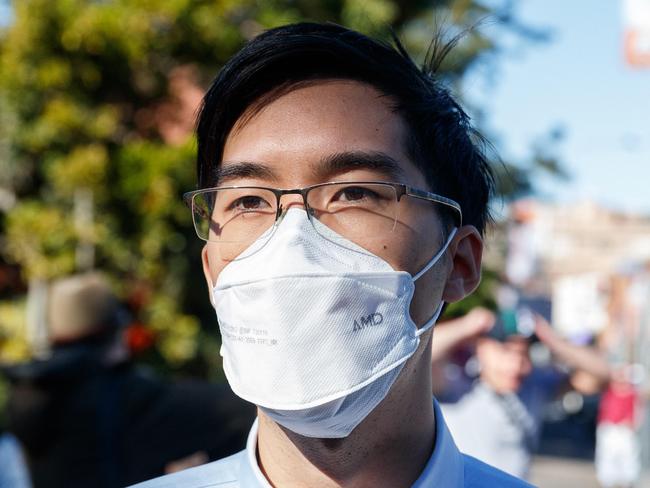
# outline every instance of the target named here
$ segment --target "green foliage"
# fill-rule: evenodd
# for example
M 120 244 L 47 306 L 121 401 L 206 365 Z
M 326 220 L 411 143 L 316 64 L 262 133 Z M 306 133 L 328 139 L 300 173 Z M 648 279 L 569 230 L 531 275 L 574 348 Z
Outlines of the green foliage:
M 23 361 L 29 358 L 30 350 L 25 337 L 26 318 L 25 320 L 26 309 L 24 300 L 15 300 L 13 301 L 0 301 L 0 364 L 5 364 L 14 362 Z M 0 374 L 0 431 L 5 427 L 6 421 L 6 406 L 9 394 L 9 384 L 2 374 Z
M 399 8 L 397 4 L 389 0 L 347 0 L 343 2 L 341 14 L 342 23 L 347 26 L 351 26 L 360 31 L 376 35 L 380 34 L 385 30 L 384 26 L 392 24 L 397 16 Z
M 26 317 L 25 318 L 26 310 L 24 300 L 17 300 L 13 301 L 0 301 L 0 364 L 14 362 L 26 359 L 29 354 L 29 347 L 25 339 Z M 2 401 L 0 397 L 0 413 L 2 410 Z
M 21 264 L 26 275 L 37 278 L 52 278 L 75 272 L 75 255 L 76 234 L 73 224 L 68 217 L 68 212 L 63 208 L 53 207 L 39 201 L 29 200 L 20 204 L 8 215 L 6 224 L 7 242 L 7 254 L 17 262 Z
M 95 265 L 109 273 L 122 287 L 123 297 L 133 303 L 139 319 L 157 334 L 155 356 L 174 369 L 199 360 L 213 369 L 214 347 L 204 349 L 216 341 L 216 327 L 201 328 L 197 317 L 212 325 L 215 317 L 207 304 L 199 258 L 200 243 L 194 238 L 189 214 L 179 196 L 194 187 L 194 142 L 187 119 L 173 120 L 182 107 L 178 100 L 189 90 L 174 88 L 174 73 L 185 72 L 190 83 L 204 85 L 246 40 L 267 28 L 299 20 L 334 21 L 388 39 L 391 23 L 409 48 L 422 59 L 430 42 L 436 16 L 450 22 L 447 39 L 493 12 L 474 0 L 420 1 L 366 0 L 14 0 L 14 22 L 0 31 L 0 189 L 18 195 L 18 202 L 0 222 L 4 258 L 20 264 L 26 279 L 54 278 L 80 269 L 76 251 L 82 245 L 94 247 Z M 456 80 L 485 53 L 496 49 L 492 41 L 477 31 L 471 31 L 441 68 Z M 91 196 L 92 213 L 90 222 L 79 217 L 79 191 Z M 169 125 L 178 136 L 169 136 Z

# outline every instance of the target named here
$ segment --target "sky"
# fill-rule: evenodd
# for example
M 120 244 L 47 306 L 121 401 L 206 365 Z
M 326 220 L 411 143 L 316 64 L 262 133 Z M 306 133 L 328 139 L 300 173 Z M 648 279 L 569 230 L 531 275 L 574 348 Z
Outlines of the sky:
M 551 34 L 549 42 L 533 43 L 506 37 L 500 40 L 509 52 L 500 59 L 490 82 L 481 70 L 476 70 L 463 85 L 464 96 L 483 109 L 486 122 L 495 145 L 504 159 L 516 161 L 531 155 L 531 143 L 555 127 L 562 127 L 566 135 L 555 151 L 572 177 L 567 183 L 546 179 L 538 181 L 541 197 L 564 203 L 592 200 L 613 209 L 650 215 L 650 68 L 640 69 L 627 66 L 623 56 L 623 2 L 612 0 L 521 0 L 516 3 L 516 16 L 528 25 L 549 29 Z
M 11 19 L 11 11 L 8 3 L 7 0 L 0 0 L 0 26 L 7 24 Z
M 623 56 L 623 0 L 514 0 L 516 16 L 526 24 L 549 30 L 551 34 L 549 42 L 533 43 L 511 36 L 499 37 L 499 42 L 506 47 L 506 53 L 499 60 L 491 76 L 486 76 L 485 70 L 477 69 L 463 83 L 463 96 L 473 104 L 482 108 L 491 138 L 501 155 L 508 161 L 522 161 L 530 156 L 532 143 L 554 128 L 561 127 L 566 135 L 555 151 L 571 176 L 568 183 L 542 177 L 536 181 L 540 197 L 564 203 L 592 200 L 614 209 L 650 215 L 650 68 L 634 69 L 625 64 Z M 0 25 L 11 17 L 4 0 L 0 0 Z M 487 26 L 487 30 L 498 36 L 501 30 Z M 497 4 L 500 0 L 485 0 Z

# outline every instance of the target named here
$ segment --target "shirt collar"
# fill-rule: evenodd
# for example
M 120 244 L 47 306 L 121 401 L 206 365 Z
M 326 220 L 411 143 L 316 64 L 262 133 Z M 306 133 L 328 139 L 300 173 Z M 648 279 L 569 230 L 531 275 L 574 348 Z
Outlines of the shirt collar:
M 464 461 L 463 456 L 456 446 L 451 434 L 446 425 L 442 414 L 438 404 L 434 399 L 433 403 L 436 422 L 436 438 L 433 452 L 422 473 L 413 485 L 413 488 L 422 488 L 432 486 L 442 486 L 451 488 L 464 487 Z
M 257 459 L 257 446 L 258 424 L 258 418 L 256 418 L 250 430 L 247 440 L 245 452 L 246 456 L 240 467 L 240 486 L 243 488 L 272 488 L 265 476 L 259 467 Z
M 413 485 L 413 488 L 422 488 L 430 486 L 442 486 L 451 488 L 464 487 L 464 464 L 463 457 L 456 445 L 447 427 L 437 402 L 433 401 L 436 423 L 436 436 L 434 450 L 422 473 Z M 246 457 L 240 468 L 240 481 L 242 487 L 250 488 L 272 488 L 259 467 L 256 453 L 257 447 L 258 419 L 256 419 L 252 426 L 248 436 L 246 448 Z

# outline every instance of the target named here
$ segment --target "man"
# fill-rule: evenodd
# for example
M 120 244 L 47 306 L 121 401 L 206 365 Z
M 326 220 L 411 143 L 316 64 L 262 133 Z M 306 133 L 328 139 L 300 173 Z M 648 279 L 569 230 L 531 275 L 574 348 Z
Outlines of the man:
M 522 486 L 526 484 L 458 452 L 431 395 L 430 349 L 431 329 L 445 302 L 457 301 L 473 291 L 479 283 L 482 242 L 492 178 L 484 156 L 474 144 L 467 116 L 435 78 L 432 58 L 421 72 L 402 51 L 342 27 L 305 23 L 273 29 L 254 39 L 227 63 L 206 94 L 198 123 L 198 190 L 188 194 L 197 233 L 204 240 L 203 263 L 210 298 L 216 310 L 223 339 L 224 370 L 235 393 L 258 406 L 258 418 L 251 430 L 246 450 L 230 458 L 147 483 L 140 486 L 293 487 Z
M 24 446 L 33 486 L 52 488 L 98 487 L 117 488 L 167 473 L 181 466 L 195 465 L 236 452 L 245 444 L 246 432 L 253 416 L 245 404 L 226 387 L 195 382 L 185 382 L 168 385 L 132 364 L 122 338 L 126 314 L 106 280 L 99 273 L 86 273 L 55 280 L 50 289 L 46 316 L 52 353 L 48 358 L 6 368 L 11 385 L 8 409 L 8 428 Z
M 523 308 L 516 318 L 511 314 L 501 314 L 498 320 L 489 310 L 477 308 L 464 317 L 441 324 L 437 327 L 433 350 L 434 363 L 458 345 L 473 339 L 476 343 L 476 356 L 479 373 L 478 381 L 457 403 L 443 404 L 442 410 L 451 432 L 462 451 L 523 479 L 528 477 L 532 454 L 538 445 L 543 411 L 548 402 L 552 400 L 561 385 L 565 383 L 566 375 L 552 368 L 534 368 L 529 355 L 529 349 L 534 336 L 538 338 L 558 361 L 582 375 L 588 375 L 601 385 L 608 381 L 609 369 L 604 358 L 591 348 L 574 345 L 560 337 L 544 319 Z
M 508 333 L 498 324 L 485 335 L 478 337 L 476 345 L 476 356 L 479 367 L 479 380 L 467 394 L 454 404 L 443 404 L 443 414 L 461 450 L 516 476 L 524 478 L 528 475 L 531 454 L 535 448 L 542 406 L 550 399 L 550 393 L 545 389 L 538 388 L 536 382 L 525 382 L 533 368 L 529 356 L 529 338 L 516 332 Z M 445 335 L 447 324 L 443 324 L 438 331 Z

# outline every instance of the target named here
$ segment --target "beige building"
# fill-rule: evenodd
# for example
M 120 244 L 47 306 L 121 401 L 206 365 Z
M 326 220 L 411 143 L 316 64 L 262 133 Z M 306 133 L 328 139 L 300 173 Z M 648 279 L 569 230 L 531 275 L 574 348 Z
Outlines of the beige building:
M 486 262 L 493 269 L 503 270 L 510 282 L 529 293 L 552 297 L 554 325 L 568 336 L 598 333 L 615 322 L 631 322 L 617 319 L 613 308 L 628 310 L 632 307 L 625 296 L 630 295 L 636 309 L 645 308 L 649 298 L 644 293 L 630 292 L 640 287 L 632 284 L 650 261 L 650 217 L 615 212 L 591 202 L 570 205 L 550 204 L 530 199 L 519 201 L 511 205 L 507 219 L 498 224 L 492 235 L 488 237 Z
M 650 261 L 650 217 L 624 214 L 608 210 L 590 201 L 572 206 L 537 206 L 539 225 L 548 238 L 544 242 L 540 242 L 540 257 L 543 266 L 551 277 L 588 272 L 616 273 L 630 263 Z
M 552 282 L 559 277 L 589 273 L 615 274 L 632 263 L 650 262 L 650 216 L 624 214 L 607 209 L 592 202 L 567 205 L 543 203 L 535 200 L 521 200 L 510 206 L 510 215 L 506 222 L 499 223 L 493 233 L 488 236 L 486 262 L 498 269 L 505 269 L 508 276 L 517 284 L 534 286 L 537 291 L 549 293 Z

